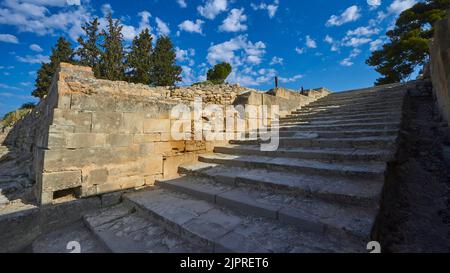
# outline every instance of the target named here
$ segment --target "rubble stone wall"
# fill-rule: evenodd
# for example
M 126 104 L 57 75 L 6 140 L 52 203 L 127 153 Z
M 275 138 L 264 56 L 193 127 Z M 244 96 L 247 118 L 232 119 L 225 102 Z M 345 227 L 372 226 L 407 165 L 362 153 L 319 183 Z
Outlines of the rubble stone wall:
M 433 39 L 430 43 L 431 67 L 430 72 L 433 85 L 433 91 L 437 101 L 442 117 L 448 124 L 450 121 L 450 9 L 447 13 L 447 17 L 435 24 L 435 33 Z

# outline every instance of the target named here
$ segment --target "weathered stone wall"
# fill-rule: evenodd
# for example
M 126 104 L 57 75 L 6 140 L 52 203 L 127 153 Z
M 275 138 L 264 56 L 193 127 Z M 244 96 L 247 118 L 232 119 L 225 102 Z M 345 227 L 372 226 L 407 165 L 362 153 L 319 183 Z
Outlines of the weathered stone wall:
M 303 95 L 299 93 L 292 90 L 281 88 L 277 88 L 279 89 L 274 89 L 267 92 L 261 92 L 253 90 L 243 93 L 236 99 L 234 104 L 249 105 L 256 105 L 254 106 L 263 105 L 269 106 L 275 105 L 279 105 L 279 112 L 281 117 L 285 116 L 289 114 L 294 110 L 298 109 L 311 103 L 318 99 L 328 95 L 331 92 L 325 89 L 311 90 Z
M 450 9 L 447 13 L 447 17 L 435 24 L 435 33 L 433 39 L 430 43 L 430 47 L 431 63 L 430 72 L 433 85 L 433 91 L 437 101 L 442 117 L 448 124 L 450 121 Z
M 156 179 L 173 175 L 174 165 L 195 159 L 193 150 L 206 149 L 206 146 L 186 145 L 186 141 L 172 141 L 170 132 L 171 124 L 170 111 L 180 100 L 170 100 L 168 89 L 162 88 L 151 88 L 147 86 L 95 79 L 90 69 L 66 64 L 62 64 L 57 80 L 57 86 L 50 91 L 51 96 L 56 93 L 59 99 L 52 116 L 48 137 L 45 145 L 42 176 L 37 178 L 37 191 L 39 201 L 43 204 L 51 203 L 59 194 L 70 193 L 82 197 L 153 184 Z
M 171 134 L 173 124 L 182 121 L 192 125 L 192 114 L 185 121 L 179 117 L 171 117 L 171 111 L 175 105 L 183 105 L 192 110 L 195 97 L 202 97 L 203 105 L 218 104 L 221 110 L 235 104 L 250 105 L 279 105 L 282 116 L 329 93 L 327 92 L 312 92 L 306 95 L 290 94 L 289 90 L 273 95 L 235 85 L 200 86 L 171 88 L 167 87 L 154 87 L 117 81 L 108 81 L 95 78 L 90 68 L 62 63 L 60 68 L 53 80 L 49 95 L 28 115 L 9 132 L 5 144 L 30 155 L 29 176 L 36 181 L 35 191 L 38 202 L 43 205 L 57 203 L 75 197 L 87 197 L 132 188 L 152 185 L 156 179 L 176 176 L 179 164 L 196 161 L 198 154 L 210 151 L 217 145 L 227 144 L 224 131 L 224 139 L 206 141 L 204 133 L 200 140 L 174 140 Z M 201 122 L 214 124 L 216 117 L 203 117 Z M 191 125 L 191 132 L 195 132 L 195 127 Z

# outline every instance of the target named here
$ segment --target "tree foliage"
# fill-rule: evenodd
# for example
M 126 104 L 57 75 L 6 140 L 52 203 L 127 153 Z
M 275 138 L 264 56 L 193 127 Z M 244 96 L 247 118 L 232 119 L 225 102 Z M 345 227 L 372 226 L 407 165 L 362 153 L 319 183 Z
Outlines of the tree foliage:
M 182 71 L 181 67 L 175 64 L 176 54 L 171 41 L 167 36 L 162 36 L 157 40 L 154 51 L 152 59 L 153 63 L 153 68 L 151 72 L 151 80 L 154 85 L 159 86 L 173 86 L 177 82 L 181 81 L 180 75 Z
M 217 64 L 212 68 L 208 70 L 207 75 L 207 80 L 210 81 L 215 84 L 223 84 L 228 76 L 232 72 L 232 68 L 230 64 L 226 62 L 222 62 L 224 63 Z
M 106 79 L 111 80 L 124 80 L 125 76 L 125 71 L 124 54 L 123 43 L 122 26 L 119 20 L 113 19 L 111 14 L 109 14 L 106 19 L 107 19 L 107 28 L 101 32 L 100 36 L 102 36 L 103 40 L 102 46 L 103 50 L 100 60 L 100 76 Z
M 135 83 L 140 83 L 148 85 L 152 84 L 151 80 L 152 60 L 153 49 L 152 44 L 152 37 L 148 28 L 147 28 L 134 38 L 131 46 L 130 51 L 127 55 L 127 61 L 126 61 L 129 71 L 127 75 L 128 80 Z
M 65 39 L 64 37 L 60 37 L 57 42 L 56 46 L 52 50 L 49 63 L 43 63 L 37 73 L 37 78 L 35 84 L 35 89 L 32 93 L 32 95 L 41 99 L 47 95 L 52 81 L 53 76 L 56 71 L 58 67 L 60 62 L 74 63 L 73 57 L 74 53 L 70 42 Z
M 79 56 L 79 63 L 82 65 L 88 66 L 92 68 L 95 75 L 100 77 L 99 64 L 101 54 L 101 50 L 100 50 L 98 45 L 99 37 L 99 25 L 98 18 L 96 18 L 91 21 L 86 23 L 82 28 L 86 37 L 85 41 L 81 36 L 77 40 L 78 44 L 79 42 L 79 46 L 75 53 Z
M 375 85 L 385 84 L 398 82 L 406 80 L 415 70 L 420 65 L 424 65 L 429 60 L 428 41 L 432 38 L 434 31 L 434 23 L 439 20 L 445 17 L 446 11 L 450 6 L 450 0 L 425 0 L 427 1 L 417 3 L 412 7 L 402 12 L 397 20 L 394 28 L 386 33 L 389 41 L 383 45 L 382 49 L 374 51 L 370 57 L 366 62 L 368 65 L 375 66 L 375 70 L 383 76 L 376 80 Z

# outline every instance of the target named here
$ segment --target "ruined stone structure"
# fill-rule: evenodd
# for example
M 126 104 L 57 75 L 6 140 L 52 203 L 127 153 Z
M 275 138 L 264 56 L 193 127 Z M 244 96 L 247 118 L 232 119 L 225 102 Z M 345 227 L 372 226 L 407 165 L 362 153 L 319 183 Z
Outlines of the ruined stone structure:
M 433 90 L 442 116 L 444 120 L 448 125 L 450 121 L 450 11 L 449 9 L 447 17 L 435 24 L 435 33 L 430 45 L 430 53 L 431 57 L 430 62 L 430 73 L 433 84 Z
M 264 92 L 233 85 L 182 87 L 184 88 L 154 87 L 95 79 L 90 68 L 61 64 L 47 97 L 28 115 L 6 134 L 0 152 L 0 252 L 21 250 L 28 246 L 33 252 L 67 252 L 67 243 L 74 240 L 80 243 L 82 252 L 366 252 L 367 243 L 377 236 L 377 218 L 389 163 L 394 163 L 403 116 L 402 109 L 405 97 L 426 90 L 430 83 L 427 79 L 331 94 L 325 88 L 306 90 L 303 94 L 280 88 Z M 196 97 L 201 97 L 203 105 L 216 104 L 223 108 L 230 105 L 279 106 L 280 122 L 274 125 L 279 131 L 279 148 L 273 152 L 259 149 L 267 133 L 250 129 L 235 132 L 255 138 L 229 141 L 214 141 L 203 139 L 176 140 L 169 131 L 180 118 L 172 116 L 171 109 L 178 104 L 191 108 Z M 431 45 L 431 76 L 435 95 L 443 117 L 447 122 L 449 117 L 448 84 L 449 18 L 438 23 L 435 38 Z M 253 116 L 241 116 L 248 125 Z M 201 117 L 203 123 L 213 123 L 208 117 Z

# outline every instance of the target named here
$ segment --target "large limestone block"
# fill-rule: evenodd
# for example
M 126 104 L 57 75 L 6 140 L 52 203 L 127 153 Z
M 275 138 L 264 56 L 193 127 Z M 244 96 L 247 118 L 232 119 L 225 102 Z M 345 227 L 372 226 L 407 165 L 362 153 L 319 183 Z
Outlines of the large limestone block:
M 92 94 L 88 95 L 84 94 L 78 94 L 74 93 L 76 94 L 72 94 L 71 109 L 75 110 L 94 111 L 111 112 L 115 111 L 116 107 L 116 101 L 114 97 L 110 96 L 106 96 L 103 94 Z
M 161 141 L 161 133 L 149 133 L 147 134 L 135 134 L 133 140 L 134 144 L 138 144 L 149 143 L 159 141 Z
M 76 171 L 68 171 L 49 173 L 43 173 L 42 182 L 43 187 L 43 191 L 55 191 L 59 190 L 72 188 L 76 187 L 81 186 L 81 169 Z
M 126 147 L 117 147 L 95 148 L 76 149 L 72 150 L 68 149 L 48 150 L 44 150 L 44 170 L 49 171 L 57 171 L 66 170 L 74 168 L 80 168 L 91 165 L 95 165 L 100 166 L 110 164 L 118 164 L 136 160 L 140 155 L 139 144 Z
M 107 145 L 113 146 L 116 147 L 127 147 L 133 144 L 133 135 L 131 134 L 110 134 L 108 135 L 107 136 Z
M 185 141 L 170 141 L 166 142 L 155 142 L 154 145 L 154 150 L 155 154 L 161 154 L 173 152 L 181 152 L 185 151 Z
M 125 133 L 131 133 L 135 134 L 137 133 L 142 134 L 143 132 L 144 118 L 144 114 L 142 113 L 123 113 L 123 125 L 122 132 Z
M 93 167 L 95 168 L 86 168 L 82 170 L 83 176 L 83 188 L 87 183 L 87 186 L 103 184 L 107 182 L 108 175 L 108 170 L 106 167 L 100 168 Z
M 94 112 L 92 116 L 92 132 L 99 133 L 116 133 L 120 131 L 122 123 L 122 113 L 108 112 Z
M 120 112 L 127 112 L 131 113 L 138 112 L 142 112 L 143 110 L 143 103 L 141 98 L 140 97 L 130 96 L 125 96 L 116 99 L 116 105 L 115 111 Z M 110 109 L 111 112 L 115 109 Z
M 68 133 L 70 134 L 66 134 L 65 133 L 67 145 L 66 143 L 66 148 L 73 149 L 86 148 L 97 147 L 101 147 L 105 146 L 106 142 L 106 134 L 96 133 Z
M 182 154 L 174 155 L 164 157 L 163 166 L 163 178 L 165 179 L 174 177 L 178 176 L 178 167 L 183 164 L 193 163 L 197 161 L 198 155 L 195 153 L 186 153 Z
M 144 133 L 164 132 L 170 132 L 170 125 L 171 127 L 170 119 L 145 119 L 144 122 Z
M 162 174 L 163 172 L 163 156 L 161 155 L 152 155 L 151 157 L 147 158 L 142 161 L 142 174 L 145 175 L 153 175 Z
M 88 112 L 83 112 L 74 110 L 60 109 L 54 109 L 53 120 L 52 124 L 59 126 L 73 126 L 73 132 L 90 132 L 91 128 L 92 117 L 92 113 Z M 64 129 L 69 129 L 67 128 L 64 127 Z

